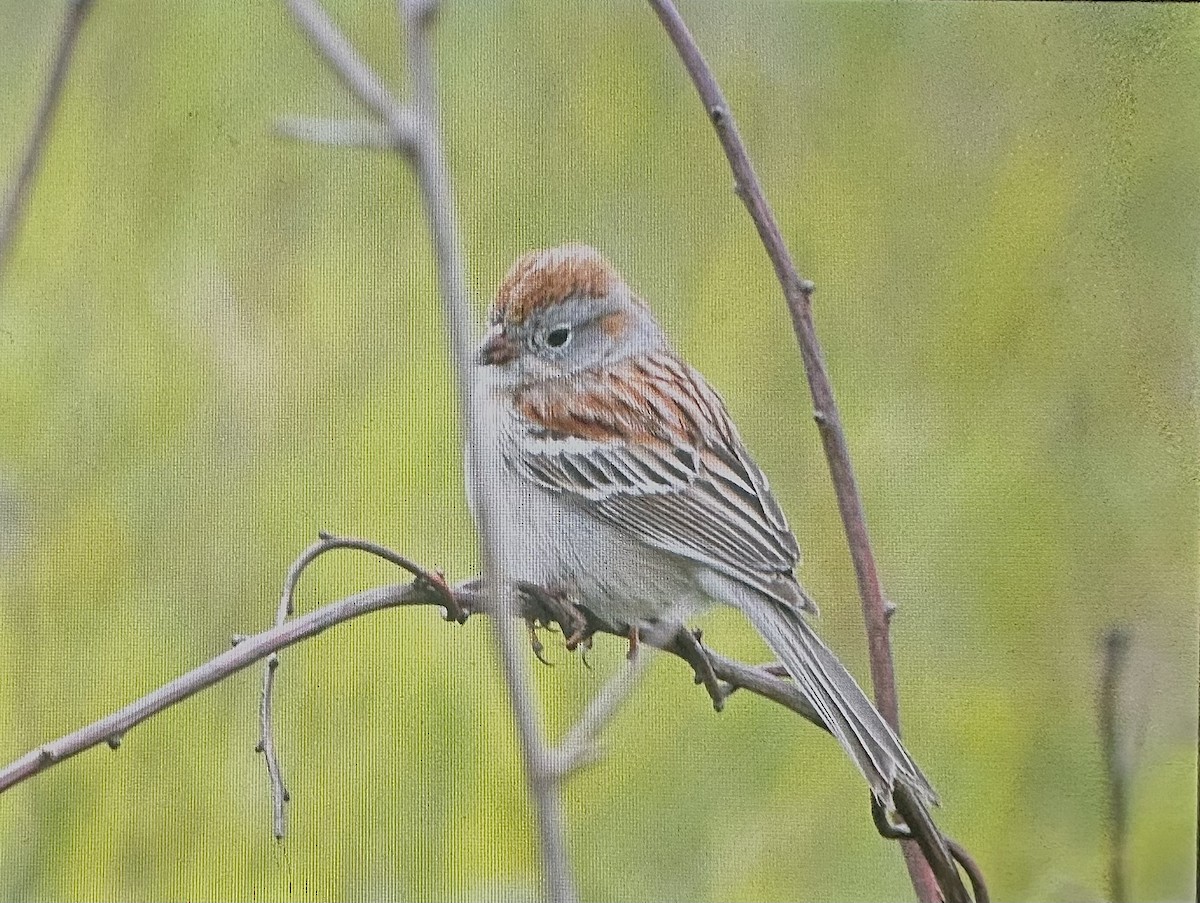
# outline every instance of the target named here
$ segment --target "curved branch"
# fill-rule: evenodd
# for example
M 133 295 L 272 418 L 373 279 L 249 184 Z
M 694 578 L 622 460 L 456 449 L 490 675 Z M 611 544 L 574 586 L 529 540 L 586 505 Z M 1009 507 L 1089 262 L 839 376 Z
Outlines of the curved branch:
M 471 614 L 488 612 L 478 579 L 467 581 L 448 591 L 438 572 L 424 569 L 384 548 L 384 557 L 416 575 L 415 581 L 378 587 L 340 599 L 257 634 L 236 636 L 232 648 L 118 710 L 82 728 L 38 747 L 0 769 L 0 793 L 86 750 L 104 743 L 115 749 L 130 729 L 222 680 L 291 646 L 340 624 L 383 609 L 406 606 L 435 606 L 445 610 L 449 591 L 464 621 Z M 724 695 L 741 688 L 778 703 L 823 726 L 798 689 L 791 682 L 773 675 L 771 666 L 748 665 L 704 649 L 717 679 L 723 683 Z M 366 541 L 325 536 L 302 554 L 290 570 L 288 583 L 293 586 L 308 562 L 334 548 L 358 548 L 377 554 L 382 548 Z M 650 630 L 642 642 L 693 664 L 678 634 L 658 635 Z M 517 617 L 545 622 L 546 614 L 535 597 L 522 594 Z M 589 629 L 625 639 L 625 633 L 589 617 Z
M 814 404 L 814 419 L 818 425 L 856 575 L 869 646 L 871 671 L 877 707 L 899 735 L 899 711 L 889 633 L 889 605 L 885 602 L 866 525 L 865 516 L 844 433 L 812 318 L 811 303 L 814 284 L 800 277 L 755 171 L 724 94 L 686 25 L 670 0 L 648 0 L 674 45 L 706 109 L 735 178 L 735 191 L 746 207 L 775 270 L 786 300 Z M 940 835 L 926 813 L 907 822 L 915 830 L 927 821 L 935 835 L 924 839 L 920 849 L 906 840 L 902 846 L 913 887 L 922 903 L 940 900 L 943 892 L 951 900 L 969 899 Z M 936 873 L 950 884 L 939 887 L 930 865 L 920 851 L 939 857 Z
M 966 872 L 971 883 L 975 903 L 990 903 L 990 895 L 982 871 L 974 859 L 962 845 L 950 838 L 945 838 L 947 847 L 957 863 Z
M 363 551 L 389 562 L 413 574 L 419 583 L 430 588 L 432 603 L 444 606 L 444 618 L 461 623 L 466 620 L 466 615 L 440 573 L 425 570 L 404 556 L 373 542 L 352 538 L 337 537 L 321 532 L 318 540 L 301 553 L 288 569 L 274 624 L 280 628 L 294 612 L 294 596 L 300 579 L 305 570 L 323 554 L 340 549 Z M 268 656 L 260 698 L 260 737 L 256 750 L 264 755 L 272 790 L 273 810 L 273 828 L 275 839 L 282 839 L 285 832 L 285 805 L 291 799 L 283 778 L 274 740 L 272 709 L 274 683 L 280 660 L 276 653 Z

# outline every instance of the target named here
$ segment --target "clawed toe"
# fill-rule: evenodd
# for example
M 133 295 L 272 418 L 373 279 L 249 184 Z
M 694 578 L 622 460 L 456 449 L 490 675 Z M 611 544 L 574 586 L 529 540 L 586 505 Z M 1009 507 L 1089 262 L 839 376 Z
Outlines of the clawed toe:
M 578 614 L 579 622 L 575 624 L 575 628 L 565 641 L 565 645 L 568 651 L 574 651 L 578 648 L 582 647 L 586 650 L 591 648 L 592 637 L 594 632 L 588 626 L 583 616 Z
M 570 652 L 582 647 L 590 647 L 593 631 L 584 612 L 571 598 L 568 592 L 560 588 L 544 588 L 524 583 L 520 589 L 530 599 L 536 603 L 538 614 L 526 619 L 531 626 L 531 636 L 534 625 L 551 630 L 550 623 L 557 623 L 565 638 L 565 646 Z M 539 640 L 535 648 L 535 654 L 539 654 L 541 645 Z
M 702 634 L 700 630 L 691 631 L 681 626 L 675 635 L 675 644 L 679 653 L 693 668 L 695 675 L 695 683 L 703 685 L 710 696 L 715 710 L 719 712 L 723 710 L 725 701 L 733 690 L 730 686 L 721 682 L 716 675 L 708 655 L 701 642 Z
M 553 667 L 553 663 L 546 659 L 543 654 L 545 648 L 537 634 L 538 628 L 546 626 L 541 624 L 535 619 L 529 617 L 526 621 L 531 649 L 534 655 L 542 664 Z

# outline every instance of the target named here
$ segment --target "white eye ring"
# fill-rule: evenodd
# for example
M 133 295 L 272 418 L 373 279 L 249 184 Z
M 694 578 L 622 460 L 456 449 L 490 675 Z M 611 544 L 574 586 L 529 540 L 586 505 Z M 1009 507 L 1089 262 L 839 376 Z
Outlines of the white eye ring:
M 551 329 L 546 332 L 544 339 L 545 344 L 549 347 L 555 349 L 560 349 L 565 347 L 569 342 L 572 336 L 572 330 L 568 325 L 562 324 Z

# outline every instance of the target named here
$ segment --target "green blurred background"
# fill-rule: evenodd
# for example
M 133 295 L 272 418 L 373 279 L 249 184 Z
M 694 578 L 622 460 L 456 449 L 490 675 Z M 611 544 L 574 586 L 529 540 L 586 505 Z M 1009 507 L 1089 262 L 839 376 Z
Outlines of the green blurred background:
M 683 7 L 726 90 L 801 269 L 817 282 L 816 317 L 850 439 L 886 589 L 900 609 L 893 625 L 906 737 L 945 801 L 939 819 L 983 864 L 997 899 L 1098 900 L 1106 893 L 1106 788 L 1095 720 L 1100 636 L 1110 624 L 1128 624 L 1135 637 L 1122 702 L 1132 781 L 1129 875 L 1134 899 L 1182 898 L 1194 893 L 1197 677 L 1197 302 L 1200 271 L 1200 12 L 1181 6 L 687 4 Z M 115 709 L 269 623 L 285 568 L 319 529 L 371 537 L 461 578 L 477 569 L 429 237 L 410 170 L 388 154 L 305 146 L 272 135 L 280 114 L 359 115 L 276 3 L 99 2 L 84 31 L 52 140 L 0 293 L 0 759 L 7 760 Z M 271 839 L 268 784 L 255 745 L 259 669 L 241 674 L 130 733 L 118 753 L 95 749 L 0 797 L 0 899 L 524 899 L 537 894 L 535 839 L 512 729 L 485 622 L 448 626 L 431 609 L 380 613 L 285 653 L 279 677 L 279 744 L 294 799 L 286 842 Z M 600 246 L 659 311 L 680 348 L 721 389 L 807 550 L 803 578 L 823 607 L 822 632 L 859 675 L 867 674 L 860 612 L 797 353 L 776 283 L 693 91 L 650 10 L 639 4 L 460 3 L 448 3 L 438 28 L 444 121 L 478 311 L 518 252 L 574 238 Z M 899 855 L 873 831 L 862 781 L 829 738 L 767 702 L 737 696 L 719 717 L 680 663 L 660 659 L 605 736 L 608 755 L 565 789 L 577 878 L 586 899 L 898 899 L 912 894 Z M 39 92 L 63 4 L 6 0 L 0 6 L 0 177 L 11 178 Z M 620 641 L 600 639 L 588 669 L 550 640 L 557 667 L 535 670 L 549 724 L 560 732 L 624 660 Z M 331 10 L 393 84 L 403 61 L 393 3 L 337 2 Z M 303 609 L 394 577 L 384 566 L 346 553 L 323 560 L 301 588 Z M 701 621 L 714 647 L 753 660 L 765 652 L 739 617 L 719 611 Z

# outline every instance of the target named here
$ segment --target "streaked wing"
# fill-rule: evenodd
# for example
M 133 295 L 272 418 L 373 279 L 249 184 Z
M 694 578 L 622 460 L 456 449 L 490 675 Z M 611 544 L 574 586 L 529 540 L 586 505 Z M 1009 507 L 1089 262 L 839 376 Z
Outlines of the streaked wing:
M 569 383 L 526 390 L 516 399 L 527 422 L 538 424 L 523 437 L 519 459 L 511 462 L 543 487 L 588 501 L 585 510 L 652 546 L 692 559 L 756 588 L 770 592 L 779 574 L 790 574 L 799 560 L 798 546 L 760 470 L 750 458 L 719 397 L 695 371 L 670 354 L 660 353 L 626 360 L 596 381 Z

